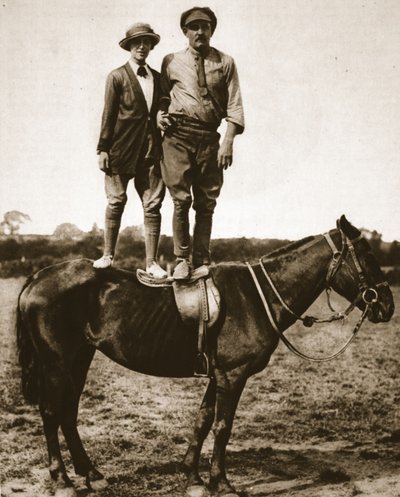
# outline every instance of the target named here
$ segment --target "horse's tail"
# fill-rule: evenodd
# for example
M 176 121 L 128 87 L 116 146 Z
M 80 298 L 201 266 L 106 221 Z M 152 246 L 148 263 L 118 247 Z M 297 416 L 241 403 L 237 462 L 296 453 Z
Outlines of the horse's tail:
M 21 385 L 23 395 L 26 401 L 32 404 L 36 404 L 38 402 L 39 384 L 39 368 L 37 356 L 26 323 L 23 318 L 20 304 L 20 300 L 24 290 L 28 287 L 34 276 L 30 276 L 25 283 L 18 297 L 18 300 L 16 312 L 16 334 L 19 363 L 21 367 Z

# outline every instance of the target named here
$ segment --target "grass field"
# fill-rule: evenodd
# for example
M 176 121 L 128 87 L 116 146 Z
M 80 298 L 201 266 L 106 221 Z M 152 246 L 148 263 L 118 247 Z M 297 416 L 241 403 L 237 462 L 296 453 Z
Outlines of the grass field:
M 342 497 L 347 496 L 400 497 L 400 317 L 396 311 L 390 323 L 377 325 L 366 322 L 356 340 L 344 354 L 332 362 L 316 365 L 297 359 L 280 343 L 269 365 L 263 372 L 250 379 L 240 402 L 228 451 L 227 464 L 228 474 L 242 497 L 251 496 Z M 122 368 L 98 353 L 93 362 L 82 398 L 79 421 L 80 432 L 89 453 L 110 482 L 109 487 L 97 493 L 98 497 L 178 497 L 182 495 L 184 478 L 180 471 L 180 464 L 207 381 L 198 379 L 176 380 L 147 377 Z M 1 344 L 1 418 L 2 422 L 1 459 L 2 496 L 41 497 L 51 494 L 44 437 L 37 408 L 24 404 L 19 387 L 19 371 L 15 354 L 13 312 L 23 279 L 0 280 L 1 312 L 0 328 Z M 339 348 L 349 334 L 356 317 L 344 326 L 332 325 L 308 329 L 296 325 L 286 334 L 302 349 L 313 354 L 327 354 Z M 80 497 L 89 495 L 82 478 L 74 476 L 64 444 L 63 446 L 69 472 L 77 486 Z M 201 463 L 202 472 L 206 478 L 212 442 L 211 436 L 206 442 Z M 317 314 L 329 314 L 321 298 L 312 309 Z M 394 288 L 395 302 L 400 309 L 400 289 Z

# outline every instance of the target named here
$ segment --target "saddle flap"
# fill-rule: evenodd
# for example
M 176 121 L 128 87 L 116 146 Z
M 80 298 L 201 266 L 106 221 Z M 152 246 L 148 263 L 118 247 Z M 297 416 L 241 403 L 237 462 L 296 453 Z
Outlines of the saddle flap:
M 197 323 L 204 322 L 209 329 L 218 319 L 220 308 L 220 294 L 210 274 L 204 277 L 199 277 L 188 282 L 182 282 L 174 281 L 172 286 L 174 290 L 175 300 L 183 322 L 188 323 Z

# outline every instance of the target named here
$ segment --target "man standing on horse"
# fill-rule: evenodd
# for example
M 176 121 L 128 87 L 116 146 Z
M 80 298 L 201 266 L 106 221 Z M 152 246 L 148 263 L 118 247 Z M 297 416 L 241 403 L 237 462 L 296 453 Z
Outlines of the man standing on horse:
M 160 209 L 165 193 L 165 186 L 161 177 L 160 167 L 161 137 L 156 125 L 156 115 L 160 93 L 160 75 L 145 63 L 150 52 L 161 39 L 147 23 L 136 23 L 127 30 L 125 38 L 119 42 L 120 47 L 131 52 L 131 58 L 125 65 L 114 70 L 109 75 L 106 82 L 105 101 L 99 142 L 97 148 L 99 157 L 98 161 L 100 170 L 105 173 L 105 189 L 108 203 L 106 207 L 103 256 L 94 262 L 94 268 L 103 269 L 112 266 L 122 215 L 127 199 L 126 191 L 129 181 L 134 178 L 134 183 L 143 205 L 146 257 L 146 272 L 157 279 L 165 278 L 167 274 L 157 262 L 157 251 L 160 232 L 161 218 Z
M 180 26 L 188 41 L 189 45 L 185 50 L 166 56 L 163 61 L 161 75 L 162 98 L 160 102 L 160 110 L 157 117 L 158 126 L 164 131 L 162 170 L 163 179 L 171 194 L 174 205 L 173 224 L 174 252 L 177 259 L 177 264 L 173 275 L 175 279 L 187 279 L 190 275 L 190 247 L 189 214 L 193 194 L 193 207 L 196 212 L 193 238 L 192 263 L 194 267 L 210 264 L 210 243 L 213 213 L 223 182 L 223 170 L 231 166 L 232 162 L 234 137 L 244 131 L 244 117 L 237 70 L 233 58 L 210 46 L 210 40 L 216 27 L 217 20 L 213 11 L 207 7 L 195 7 L 181 14 Z M 223 118 L 228 122 L 225 136 L 220 146 L 217 130 Z

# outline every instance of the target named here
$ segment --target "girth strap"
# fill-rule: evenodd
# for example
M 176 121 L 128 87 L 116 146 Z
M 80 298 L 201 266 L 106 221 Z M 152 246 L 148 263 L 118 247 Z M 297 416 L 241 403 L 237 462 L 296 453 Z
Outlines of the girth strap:
M 210 376 L 210 367 L 208 346 L 207 333 L 207 324 L 209 320 L 209 307 L 208 303 L 206 283 L 204 278 L 197 280 L 197 284 L 200 291 L 199 306 L 198 344 L 198 348 L 197 357 L 194 374 L 195 376 L 206 377 Z

